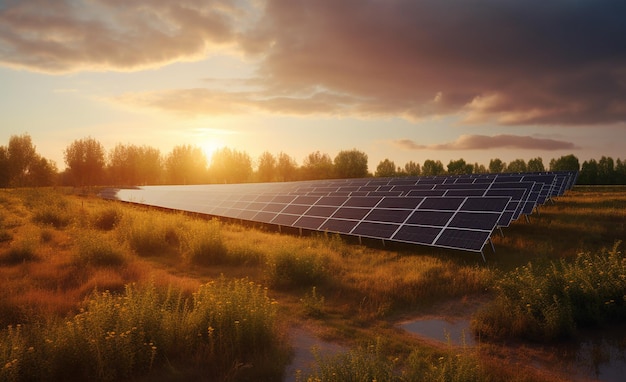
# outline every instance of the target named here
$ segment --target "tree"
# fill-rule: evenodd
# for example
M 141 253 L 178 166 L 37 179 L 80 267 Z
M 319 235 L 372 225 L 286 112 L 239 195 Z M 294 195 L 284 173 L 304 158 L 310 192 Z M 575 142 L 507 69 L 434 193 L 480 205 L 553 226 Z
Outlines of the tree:
M 363 152 L 354 149 L 352 150 L 346 150 L 340 151 L 334 159 L 335 175 L 340 178 L 361 178 L 369 176 L 368 169 L 368 156 Z
M 525 172 L 527 171 L 527 167 L 526 162 L 522 159 L 517 159 L 511 162 L 510 162 L 506 168 L 506 172 L 511 173 L 518 173 Z
M 28 178 L 31 167 L 39 158 L 36 152 L 36 148 L 32 143 L 31 137 L 27 133 L 20 136 L 11 136 L 9 142 L 7 150 L 9 171 L 10 184 L 17 187 L 28 185 Z
M 580 184 L 598 184 L 598 164 L 595 159 L 591 159 L 591 160 L 583 162 L 582 166 L 577 182 Z
M 415 162 L 411 161 L 410 161 L 405 164 L 404 168 L 404 172 L 409 176 L 419 176 L 421 173 L 421 169 L 419 164 Z
M 491 159 L 489 165 L 489 172 L 492 173 L 503 173 L 506 168 L 506 163 L 505 163 L 501 160 L 497 158 L 493 159 Z
M 615 184 L 619 184 L 621 185 L 626 184 L 626 160 L 622 161 L 619 157 L 616 161 L 615 166 Z
M 602 156 L 598 163 L 598 184 L 604 184 L 606 185 L 614 183 L 615 174 L 614 163 L 613 158 L 609 157 Z
M 146 146 L 138 147 L 140 146 L 118 144 L 109 154 L 108 169 L 111 179 L 114 184 L 132 185 L 145 184 L 155 184 L 159 181 L 162 171 L 162 163 L 160 151 L 152 147 Z
M 285 153 L 281 152 L 278 157 L 276 168 L 277 181 L 293 181 L 297 179 L 298 174 L 298 170 L 296 161 L 291 157 Z
M 305 157 L 301 170 L 304 179 L 310 180 L 327 179 L 332 178 L 334 169 L 333 163 L 328 154 L 323 154 L 318 151 L 316 151 Z
M 482 164 L 479 165 L 476 161 L 473 167 L 473 173 L 476 174 L 483 174 L 488 173 L 488 172 L 485 166 Z
M 376 177 L 391 177 L 396 176 L 396 167 L 394 162 L 386 158 L 378 164 L 375 174 Z
M 273 182 L 276 178 L 276 173 L 277 161 L 275 157 L 269 152 L 265 151 L 260 155 L 258 162 L 257 177 L 260 182 Z
M 165 165 L 166 177 L 170 184 L 196 184 L 201 183 L 206 180 L 207 162 L 204 152 L 198 147 L 189 145 L 180 145 L 173 148 L 172 152 L 168 155 L 165 161 Z
M 0 146 L 0 187 L 9 187 L 10 183 L 10 171 L 8 151 L 5 146 Z
M 248 182 L 252 174 L 252 161 L 250 157 L 247 153 L 225 147 L 215 152 L 212 156 L 209 171 L 214 182 L 219 183 L 239 183 Z
M 578 158 L 572 154 L 568 154 L 570 155 L 563 156 L 557 159 L 551 159 L 549 166 L 551 171 L 579 171 L 580 167 Z
M 47 160 L 48 159 L 39 156 L 31 163 L 30 167 L 29 176 L 27 181 L 27 185 L 35 187 L 48 186 L 55 184 L 58 172 L 55 162 Z
M 92 138 L 88 137 L 80 140 L 76 140 L 67 147 L 64 151 L 64 157 L 68 172 L 72 180 L 72 184 L 76 186 L 90 186 L 103 183 L 103 179 L 105 164 L 105 155 L 103 147 L 99 142 Z
M 537 158 L 530 159 L 528 162 L 527 169 L 528 172 L 545 172 L 545 168 L 541 157 L 537 157 Z
M 432 176 L 441 175 L 445 173 L 445 171 L 442 162 L 438 160 L 437 161 L 431 160 L 425 160 L 422 167 L 422 175 L 425 176 Z
M 473 171 L 473 167 L 471 164 L 467 164 L 464 159 L 460 159 L 455 161 L 451 160 L 447 166 L 448 174 L 457 174 L 455 175 L 464 174 L 471 174 Z

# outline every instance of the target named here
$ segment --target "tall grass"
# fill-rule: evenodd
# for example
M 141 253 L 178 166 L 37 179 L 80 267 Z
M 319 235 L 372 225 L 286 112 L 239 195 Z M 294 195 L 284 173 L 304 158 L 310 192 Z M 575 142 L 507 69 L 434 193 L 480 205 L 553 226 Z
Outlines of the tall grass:
M 231 262 L 221 234 L 221 223 L 215 220 L 209 221 L 195 221 L 187 225 L 183 234 L 183 239 L 181 245 L 184 255 L 191 263 L 205 266 L 212 265 L 222 264 Z
M 155 372 L 164 373 L 166 364 L 190 378 L 189 370 L 193 369 L 196 379 L 201 372 L 203 378 L 216 379 L 240 374 L 255 368 L 259 360 L 274 359 L 273 368 L 266 377 L 277 379 L 287 358 L 276 321 L 274 303 L 262 287 L 245 279 L 233 280 L 220 279 L 200 287 L 191 299 L 171 289 L 160 291 L 152 284 L 142 287 L 128 284 L 124 294 L 118 296 L 107 292 L 95 293 L 86 303 L 83 310 L 72 318 L 61 322 L 51 322 L 40 327 L 12 326 L 0 332 L 0 381 L 46 380 L 51 381 L 80 380 L 111 381 L 131 378 Z
M 181 232 L 181 227 L 185 224 L 182 215 L 152 213 L 148 211 L 138 210 L 132 210 L 127 212 L 118 225 L 117 231 L 122 238 L 127 241 L 132 249 L 140 256 L 156 256 L 165 254 L 174 251 L 178 251 Z
M 473 330 L 483 338 L 494 338 L 515 337 L 541 341 L 573 337 L 578 327 L 597 326 L 608 322 L 619 321 L 626 318 L 626 259 L 619 249 L 619 241 L 612 248 L 593 253 L 588 252 L 579 254 L 573 262 L 561 260 L 542 267 L 529 264 L 504 275 L 495 285 L 496 297 L 493 303 L 477 314 L 472 323 Z
M 107 266 L 119 266 L 124 264 L 129 260 L 122 245 L 109 235 L 103 234 L 97 231 L 89 230 L 87 231 L 82 231 L 78 235 L 78 248 L 73 257 L 73 263 L 78 265 Z

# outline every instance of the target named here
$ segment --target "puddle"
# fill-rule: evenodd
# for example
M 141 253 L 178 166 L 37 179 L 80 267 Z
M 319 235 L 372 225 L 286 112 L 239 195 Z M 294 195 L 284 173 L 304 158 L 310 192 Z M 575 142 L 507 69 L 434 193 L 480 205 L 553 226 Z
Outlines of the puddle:
M 552 370 L 560 369 L 562 373 L 575 381 L 586 381 L 621 382 L 625 380 L 626 370 L 626 326 L 614 328 L 600 332 L 591 332 L 581 334 L 578 341 L 566 344 L 537 346 L 537 355 L 531 363 L 539 369 Z M 408 332 L 423 338 L 457 346 L 476 347 L 477 343 L 469 328 L 469 319 L 454 319 L 448 320 L 440 319 L 423 319 L 403 322 L 397 325 Z M 513 353 L 516 349 L 510 349 Z
M 310 371 L 311 371 L 315 363 L 315 359 L 312 352 L 312 348 L 317 348 L 320 355 L 331 355 L 348 350 L 340 345 L 322 340 L 316 337 L 306 330 L 299 328 L 294 328 L 291 332 L 291 340 L 294 353 L 292 363 L 286 368 L 285 375 L 283 382 L 296 382 L 296 370 L 301 370 L 305 376 Z
M 469 329 L 469 320 L 461 319 L 454 320 L 434 319 L 425 319 L 423 320 L 408 321 L 399 324 L 398 326 L 403 329 L 418 336 L 457 346 L 473 346 L 477 344 Z

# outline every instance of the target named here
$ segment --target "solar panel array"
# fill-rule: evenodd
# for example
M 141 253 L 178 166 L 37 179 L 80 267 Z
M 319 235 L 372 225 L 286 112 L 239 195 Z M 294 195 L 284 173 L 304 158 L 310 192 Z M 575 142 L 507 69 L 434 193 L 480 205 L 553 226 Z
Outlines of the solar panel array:
M 455 249 L 481 253 L 495 229 L 508 226 L 523 215 L 531 214 L 534 209 L 570 189 L 575 183 L 578 172 L 548 172 L 540 173 L 483 174 L 418 177 L 344 179 L 275 183 L 255 183 L 223 185 L 149 186 L 127 189 L 106 189 L 100 194 L 104 198 L 220 217 L 315 231 L 322 231 L 352 236 Z

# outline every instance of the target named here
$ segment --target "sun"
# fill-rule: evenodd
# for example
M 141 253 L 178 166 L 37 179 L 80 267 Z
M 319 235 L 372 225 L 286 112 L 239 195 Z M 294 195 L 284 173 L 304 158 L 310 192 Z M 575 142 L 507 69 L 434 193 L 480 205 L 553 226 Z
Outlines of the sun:
M 224 145 L 224 143 L 218 140 L 214 139 L 210 139 L 199 143 L 199 147 L 201 148 L 209 163 L 211 162 L 211 159 L 213 155 L 217 150 L 221 149 Z

